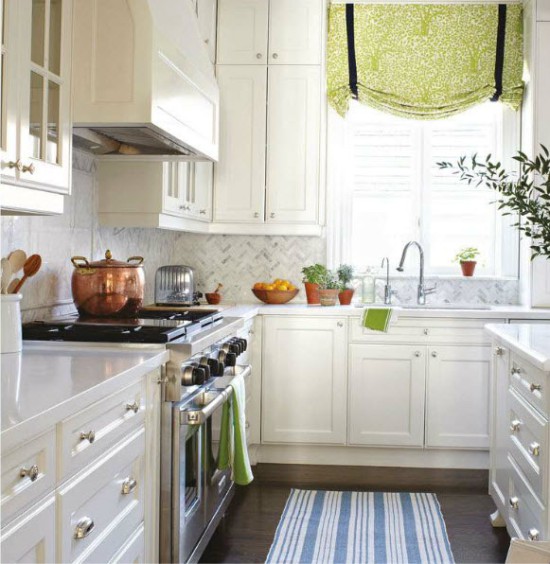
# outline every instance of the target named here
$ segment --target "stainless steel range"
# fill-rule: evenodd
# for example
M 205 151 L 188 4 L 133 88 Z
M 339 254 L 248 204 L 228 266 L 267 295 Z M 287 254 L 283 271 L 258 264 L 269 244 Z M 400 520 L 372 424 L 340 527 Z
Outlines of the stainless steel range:
M 138 319 L 98 319 L 69 317 L 46 322 L 34 322 L 23 326 L 23 339 L 118 343 L 132 346 L 154 343 L 158 346 L 165 346 L 170 352 L 170 359 L 164 369 L 162 383 L 161 434 L 160 562 L 197 562 L 235 493 L 230 471 L 218 469 L 221 412 L 225 403 L 232 401 L 231 379 L 241 373 L 246 380 L 252 371 L 248 363 L 248 344 L 243 319 L 224 317 L 217 310 L 187 309 L 178 308 L 172 311 L 158 310 L 140 310 Z

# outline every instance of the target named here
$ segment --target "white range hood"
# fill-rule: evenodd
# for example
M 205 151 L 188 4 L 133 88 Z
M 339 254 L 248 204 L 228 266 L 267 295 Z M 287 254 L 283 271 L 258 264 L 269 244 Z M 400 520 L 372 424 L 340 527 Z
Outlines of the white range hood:
M 197 18 L 190 0 L 74 0 L 73 54 L 73 145 L 103 155 L 150 155 L 178 157 L 201 160 L 218 160 L 219 90 L 205 44 L 201 37 Z

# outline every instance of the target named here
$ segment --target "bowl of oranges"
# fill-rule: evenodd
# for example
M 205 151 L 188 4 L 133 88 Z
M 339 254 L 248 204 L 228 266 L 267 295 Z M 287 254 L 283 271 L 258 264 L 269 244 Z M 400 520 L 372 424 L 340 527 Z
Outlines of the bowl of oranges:
M 272 282 L 257 282 L 252 289 L 253 294 L 261 301 L 267 304 L 284 304 L 290 301 L 298 294 L 299 289 L 290 282 L 291 281 L 280 279 L 276 279 Z

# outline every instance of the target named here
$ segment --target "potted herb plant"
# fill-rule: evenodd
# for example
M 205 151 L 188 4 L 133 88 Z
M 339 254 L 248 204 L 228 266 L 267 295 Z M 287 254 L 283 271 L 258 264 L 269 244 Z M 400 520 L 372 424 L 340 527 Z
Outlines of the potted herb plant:
M 321 306 L 335 306 L 340 287 L 340 286 L 337 274 L 331 271 L 326 270 L 325 274 L 319 284 L 319 295 Z
M 307 266 L 302 268 L 303 280 L 305 287 L 307 302 L 310 305 L 320 305 L 319 286 L 325 278 L 328 269 L 323 265 L 319 264 L 313 264 L 315 265 Z
M 338 268 L 337 273 L 339 284 L 339 291 L 338 298 L 341 305 L 350 305 L 354 294 L 354 290 L 351 286 L 351 281 L 353 277 L 354 271 L 352 266 L 344 264 Z
M 456 255 L 453 262 L 459 262 L 462 270 L 463 276 L 468 277 L 473 276 L 477 262 L 475 258 L 481 254 L 478 249 L 474 247 L 465 247 Z

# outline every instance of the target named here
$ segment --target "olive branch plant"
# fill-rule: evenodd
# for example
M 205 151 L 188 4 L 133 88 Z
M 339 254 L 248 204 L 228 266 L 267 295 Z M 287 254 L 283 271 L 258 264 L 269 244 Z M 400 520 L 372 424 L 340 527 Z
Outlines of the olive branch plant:
M 476 154 L 470 157 L 461 156 L 456 163 L 444 161 L 436 164 L 441 169 L 448 169 L 458 176 L 459 180 L 478 187 L 482 185 L 497 192 L 499 197 L 496 201 L 499 210 L 505 210 L 502 215 L 518 214 L 518 220 L 512 224 L 532 240 L 530 246 L 532 260 L 538 256 L 550 257 L 550 151 L 541 144 L 541 153 L 532 159 L 520 151 L 512 158 L 520 164 L 520 173 L 509 173 L 500 162 L 493 161 L 490 154 L 483 160 L 479 160 Z

